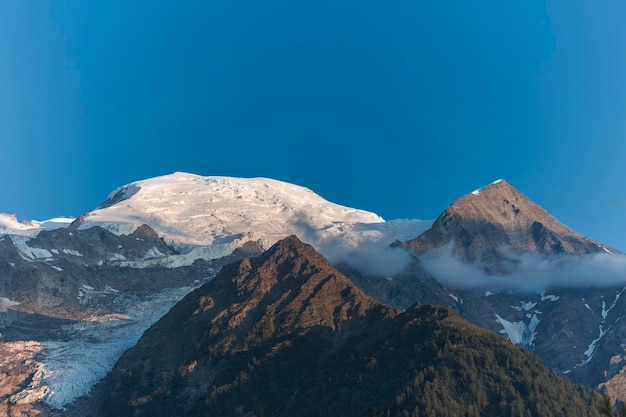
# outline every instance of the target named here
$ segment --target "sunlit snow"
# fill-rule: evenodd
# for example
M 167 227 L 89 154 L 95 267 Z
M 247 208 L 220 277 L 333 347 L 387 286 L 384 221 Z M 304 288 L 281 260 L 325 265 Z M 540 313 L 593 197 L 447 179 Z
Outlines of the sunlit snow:
M 33 237 L 43 230 L 51 230 L 68 227 L 75 219 L 73 218 L 57 218 L 41 221 L 32 221 L 18 222 L 16 215 L 11 215 L 4 213 L 0 213 L 0 236 L 5 235 L 16 235 Z
M 108 202 L 103 208 L 92 211 L 83 219 L 80 229 L 99 225 L 117 234 L 129 234 L 142 224 L 149 225 L 170 244 L 186 253 L 195 247 L 209 245 L 213 247 L 223 246 L 228 253 L 247 241 L 260 241 L 265 248 L 290 234 L 314 236 L 319 232 L 323 237 L 352 230 L 353 235 L 366 235 L 368 231 L 372 233 L 385 233 L 385 227 L 377 229 L 363 225 L 384 224 L 384 219 L 373 213 L 343 206 L 329 202 L 307 188 L 267 178 L 206 177 L 185 173 L 173 174 L 132 183 L 112 192 Z M 421 232 L 429 227 L 429 222 L 406 220 L 401 229 L 416 229 L 417 223 L 422 224 Z

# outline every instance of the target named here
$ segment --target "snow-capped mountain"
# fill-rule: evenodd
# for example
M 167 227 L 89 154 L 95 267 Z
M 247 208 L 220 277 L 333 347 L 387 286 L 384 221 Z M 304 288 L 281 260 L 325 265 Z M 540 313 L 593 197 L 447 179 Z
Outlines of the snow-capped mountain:
M 333 252 L 340 247 L 353 252 L 363 245 L 384 249 L 396 239 L 406 240 L 428 228 L 432 222 L 406 219 L 387 222 L 376 214 L 331 203 L 306 188 L 270 179 L 254 178 L 203 177 L 183 172 L 127 184 L 114 191 L 100 207 L 75 219 L 57 219 L 41 222 L 18 222 L 16 216 L 0 215 L 0 311 L 0 331 L 6 340 L 15 343 L 32 340 L 39 343 L 29 361 L 40 365 L 23 368 L 26 384 L 18 384 L 15 392 L 8 393 L 14 401 L 24 406 L 41 400 L 54 407 L 61 407 L 78 396 L 86 394 L 94 383 L 105 375 L 123 351 L 133 345 L 144 331 L 190 290 L 211 279 L 223 264 L 250 254 L 254 254 L 287 236 L 297 234 L 324 251 Z
M 329 202 L 307 188 L 271 179 L 259 178 L 206 177 L 180 172 L 173 174 L 131 183 L 114 191 L 102 205 L 79 219 L 80 229 L 100 226 L 116 234 L 129 234 L 140 225 L 146 224 L 153 228 L 168 244 L 183 251 L 195 246 L 225 247 L 230 251 L 247 241 L 256 241 L 266 247 L 291 234 L 308 234 L 321 233 L 327 236 L 338 235 L 357 225 L 373 225 L 382 226 L 384 219 L 373 213 L 343 206 Z

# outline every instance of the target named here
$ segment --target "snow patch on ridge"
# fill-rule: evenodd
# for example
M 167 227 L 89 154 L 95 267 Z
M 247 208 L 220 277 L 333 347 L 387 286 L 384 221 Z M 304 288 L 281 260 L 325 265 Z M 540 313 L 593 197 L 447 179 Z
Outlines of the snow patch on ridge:
M 63 217 L 40 221 L 35 220 L 31 221 L 18 222 L 17 216 L 4 213 L 0 213 L 0 236 L 5 235 L 12 235 L 34 237 L 42 230 L 51 230 L 68 227 L 75 219 L 73 218 L 65 218 Z
M 601 341 L 603 337 L 608 331 L 612 326 L 610 326 L 605 330 L 601 324 L 599 327 L 599 336 L 591 341 L 584 353 L 584 355 L 587 357 L 578 364 L 573 367 L 576 368 L 583 366 L 587 364 L 591 361 L 593 357 L 599 342 Z M 563 373 L 568 373 L 571 371 L 567 371 Z
M 486 187 L 481 187 L 481 188 L 473 190 L 471 193 L 473 195 L 478 196 L 482 193 L 480 192 Z M 504 181 L 503 179 L 499 179 L 495 181 L 494 181 L 488 185 L 494 185 L 500 183 Z
M 617 302 L 622 294 L 626 289 L 626 287 L 625 286 L 622 290 L 617 292 L 613 301 L 607 310 L 605 301 L 602 301 L 602 313 L 601 311 L 602 319 L 602 323 L 604 323 L 610 311 L 614 309 L 617 303 Z
M 528 311 L 534 308 L 537 304 L 537 302 L 525 301 L 520 301 L 520 305 L 518 306 L 510 306 L 514 309 L 521 312 L 522 311 Z
M 503 330 L 500 331 L 501 334 L 506 334 L 510 341 L 516 345 L 529 346 L 533 346 L 536 335 L 536 329 L 540 321 L 537 315 L 540 312 L 536 312 L 530 316 L 530 320 L 527 324 L 523 320 L 515 322 L 508 321 L 497 314 L 495 314 L 497 322 L 503 326 Z
M 554 302 L 559 300 L 560 298 L 560 296 L 552 295 L 546 295 L 543 291 L 539 293 L 541 301 L 545 301 L 548 300 Z
M 465 303 L 462 301 L 464 300 L 452 293 L 447 294 L 456 302 L 461 304 Z
M 30 261 L 35 260 L 52 260 L 53 256 L 51 252 L 45 249 L 35 248 L 29 247 L 26 242 L 31 238 L 27 236 L 13 235 L 11 239 L 23 258 Z
M 5 311 L 9 308 L 13 306 L 20 305 L 20 303 L 16 301 L 11 300 L 8 298 L 4 297 L 0 297 L 0 311 Z

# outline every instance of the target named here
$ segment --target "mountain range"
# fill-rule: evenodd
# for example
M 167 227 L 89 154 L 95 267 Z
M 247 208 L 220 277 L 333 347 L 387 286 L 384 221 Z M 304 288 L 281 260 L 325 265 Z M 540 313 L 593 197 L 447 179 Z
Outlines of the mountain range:
M 94 416 L 204 416 L 267 415 L 278 416 L 377 415 L 517 416 L 534 415 L 588 416 L 593 414 L 594 396 L 547 370 L 538 359 L 498 337 L 469 324 L 445 308 L 418 304 L 404 312 L 384 305 L 366 295 L 311 247 L 292 236 L 280 241 L 260 257 L 242 260 L 226 267 L 210 282 L 187 296 L 162 319 L 148 330 L 135 347 L 127 351 L 104 381 L 97 395 Z
M 273 180 L 209 177 L 178 173 L 130 184 L 113 191 L 102 205 L 78 218 L 19 223 L 15 216 L 0 215 L 0 329 L 4 338 L 0 349 L 21 353 L 0 363 L 0 401 L 27 415 L 53 415 L 83 395 L 73 409 L 81 415 L 157 415 L 154 410 L 170 410 L 170 415 L 203 415 L 205 409 L 216 415 L 258 414 L 261 406 L 273 415 L 323 413 L 310 407 L 331 401 L 338 413 L 389 415 L 426 415 L 431 407 L 417 401 L 415 393 L 426 388 L 410 384 L 395 369 L 426 375 L 430 366 L 479 375 L 482 382 L 495 378 L 467 365 L 479 355 L 499 355 L 509 359 L 488 366 L 512 387 L 511 397 L 479 386 L 487 400 L 469 415 L 516 415 L 512 408 L 531 410 L 529 415 L 551 415 L 528 396 L 532 392 L 547 392 L 593 414 L 593 397 L 544 370 L 531 354 L 537 354 L 553 371 L 618 399 L 626 399 L 622 381 L 626 378 L 626 330 L 620 321 L 625 308 L 623 254 L 572 231 L 502 179 L 458 199 L 435 220 L 385 220 L 375 214 L 330 203 L 305 188 Z M 522 388 L 526 382 L 511 375 L 523 361 L 560 392 L 537 386 Z M 430 397 L 459 399 L 445 403 L 451 410 L 461 406 L 464 400 L 455 374 Z M 264 386 L 263 381 L 286 380 L 283 393 L 271 394 L 280 387 Z M 410 371 L 401 367 L 410 355 L 421 357 Z M 448 344 L 464 345 L 462 362 Z M 374 389 L 382 391 L 375 404 L 366 404 Z M 345 409 L 347 397 L 364 399 Z M 373 381 L 390 380 L 384 390 Z M 407 356 L 389 357 L 388 348 Z M 420 341 L 442 349 L 426 349 Z M 411 346 L 403 346 L 401 341 L 415 340 Z M 241 390 L 255 393 L 244 399 Z

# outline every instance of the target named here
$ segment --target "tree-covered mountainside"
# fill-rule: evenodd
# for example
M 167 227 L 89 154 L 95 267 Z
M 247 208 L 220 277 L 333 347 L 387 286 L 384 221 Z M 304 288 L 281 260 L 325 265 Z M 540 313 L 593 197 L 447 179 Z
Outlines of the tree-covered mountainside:
M 145 334 L 135 347 L 126 352 L 100 387 L 91 408 L 96 416 L 373 416 L 543 416 L 597 416 L 595 394 L 558 376 L 545 367 L 540 360 L 501 337 L 480 329 L 441 307 L 417 305 L 403 312 L 383 305 L 364 294 L 311 247 L 292 236 L 278 243 L 260 257 L 243 260 L 225 267 L 215 279 L 187 296 Z

